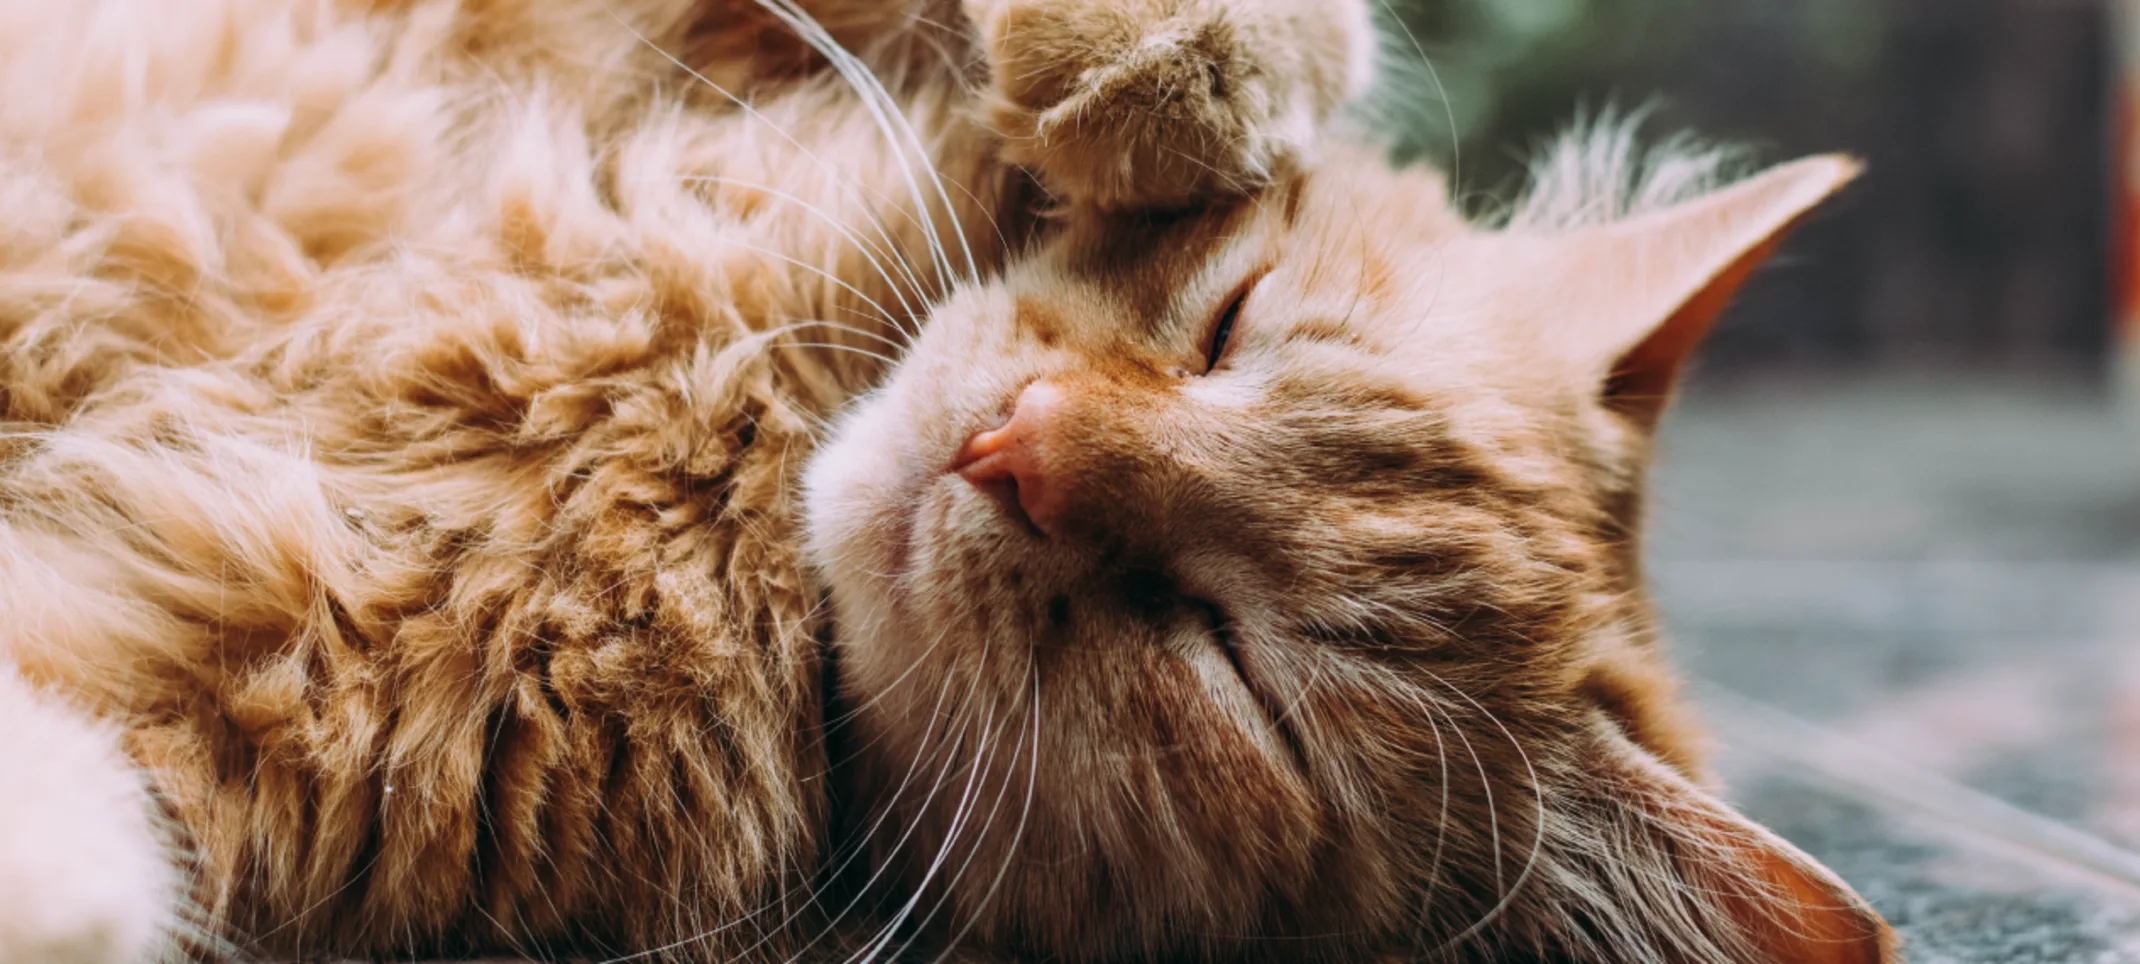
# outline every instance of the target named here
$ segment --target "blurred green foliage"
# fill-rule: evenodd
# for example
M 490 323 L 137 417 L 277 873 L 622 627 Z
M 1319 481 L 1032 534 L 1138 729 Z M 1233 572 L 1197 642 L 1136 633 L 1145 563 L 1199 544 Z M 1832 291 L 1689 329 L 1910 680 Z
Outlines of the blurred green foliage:
M 1462 148 L 1465 186 L 1497 193 L 1506 188 L 1524 152 L 1586 110 L 1657 104 L 1671 117 L 1678 106 L 1671 87 L 1688 65 L 1714 55 L 1717 34 L 1746 27 L 1750 12 L 1760 22 L 1754 25 L 1775 47 L 1822 62 L 1824 76 L 1838 82 L 1865 71 L 1879 55 L 1888 6 L 1866 0 L 1775 0 L 1757 5 L 1700 0 L 1387 0 L 1383 4 L 1394 104 L 1383 105 L 1401 152 L 1452 166 Z
M 1868 161 L 1870 174 L 1795 235 L 1773 269 L 1762 274 L 1704 356 L 1720 369 L 1735 361 L 1805 367 L 2070 365 L 2102 358 L 2107 336 L 2108 36 L 2107 0 L 1374 0 L 1385 5 L 1387 93 L 1374 113 L 1401 153 L 1452 171 L 1467 208 L 1484 212 L 1519 189 L 1524 159 L 1585 111 L 1655 107 L 1647 132 L 1655 138 L 1683 131 L 1750 149 L 1762 161 L 1842 149 Z

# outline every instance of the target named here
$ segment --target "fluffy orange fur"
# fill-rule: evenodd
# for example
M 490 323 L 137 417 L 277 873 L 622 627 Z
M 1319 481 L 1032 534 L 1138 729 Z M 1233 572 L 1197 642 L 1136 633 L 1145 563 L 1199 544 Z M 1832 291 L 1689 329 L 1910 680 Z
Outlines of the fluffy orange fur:
M 1566 144 L 1508 225 L 1476 227 L 1450 213 L 1437 177 L 1389 169 L 1374 155 L 1333 150 L 1309 176 L 1191 217 L 1075 219 L 1037 255 L 943 305 L 884 388 L 854 409 L 810 470 L 811 546 L 832 590 L 839 688 L 855 750 L 840 779 L 870 873 L 890 882 L 890 905 L 945 908 L 917 925 L 927 941 L 964 940 L 1017 955 L 1081 959 L 1764 961 L 1892 960 L 1885 925 L 1840 881 L 1702 790 L 1699 740 L 1674 703 L 1639 569 L 1640 489 L 1650 436 L 1674 372 L 1762 249 L 1854 171 L 1841 158 L 1810 159 L 1712 193 L 1714 164 L 1669 153 L 1640 158 L 1610 127 Z M 975 431 L 1015 467 L 980 480 L 959 465 Z M 1583 181 L 1557 192 L 1555 163 Z
M 1757 254 L 1848 174 L 1839 162 L 1809 162 L 1712 194 L 1665 162 L 1639 177 L 1595 137 L 1501 230 L 1466 225 L 1434 178 L 1334 144 L 1325 120 L 1367 81 L 1365 5 L 1278 0 L 193 0 L 3 1 L 0 30 L 0 765 L 31 778 L 0 797 L 0 891 L 43 898 L 0 901 L 0 958 L 133 962 L 200 953 L 595 952 L 722 960 L 958 949 L 979 956 L 1888 960 L 1884 925 L 1836 879 L 1700 790 L 1696 745 L 1672 706 L 1632 548 L 1653 401 Z M 1058 503 L 1043 529 L 944 468 L 1037 382 L 1065 399 L 1048 444 Z M 1218 371 L 1201 368 L 1209 318 L 1242 291 L 1239 334 Z

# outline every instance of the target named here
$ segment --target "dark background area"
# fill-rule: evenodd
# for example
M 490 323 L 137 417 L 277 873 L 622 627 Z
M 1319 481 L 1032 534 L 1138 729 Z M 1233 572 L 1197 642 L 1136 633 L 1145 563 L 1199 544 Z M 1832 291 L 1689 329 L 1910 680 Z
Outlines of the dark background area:
M 1868 160 L 1870 174 L 1786 247 L 1783 258 L 1755 284 L 1706 352 L 1705 370 L 2021 369 L 2089 377 L 2103 370 L 2111 318 L 2108 270 L 2110 16 L 2102 0 L 1391 0 L 1390 10 L 1417 38 L 1441 82 L 1408 82 L 1397 128 L 1404 147 L 1447 166 L 1462 143 L 1462 187 L 1483 204 L 1514 192 L 1525 153 L 1586 107 L 1654 105 L 1653 134 L 1689 130 L 1707 139 L 1751 146 L 1764 162 L 1841 149 Z M 1419 60 L 1400 43 L 1396 61 Z

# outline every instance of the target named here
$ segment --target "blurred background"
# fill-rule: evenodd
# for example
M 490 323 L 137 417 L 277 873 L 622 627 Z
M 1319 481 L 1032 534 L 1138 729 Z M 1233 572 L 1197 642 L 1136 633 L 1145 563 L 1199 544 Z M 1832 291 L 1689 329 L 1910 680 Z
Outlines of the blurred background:
M 1914 962 L 2140 962 L 2140 421 L 2118 405 L 2118 289 L 2126 280 L 2119 211 L 2140 211 L 2119 187 L 2120 83 L 2126 0 L 1389 0 L 1434 71 L 1392 121 L 1402 151 L 1449 169 L 1460 154 L 1466 203 L 1485 211 L 1520 188 L 1523 157 L 1585 107 L 1654 105 L 1651 128 L 1752 146 L 1765 161 L 1840 149 L 1867 159 L 1870 174 L 1800 232 L 1747 291 L 1708 347 L 1661 442 L 1648 555 L 1674 648 L 1720 744 L 1720 766 L 1736 802 L 1847 876 L 1904 933 Z
M 1403 110 L 1402 146 L 1447 166 L 1461 144 L 1465 189 L 1504 198 L 1517 183 L 1526 150 L 1567 123 L 1579 107 L 1656 105 L 1655 131 L 1691 130 L 1715 140 L 1750 145 L 1769 161 L 1837 149 L 1869 160 L 1869 178 L 1793 243 L 1786 276 L 1756 292 L 1707 353 L 1709 366 L 1811 367 L 1824 371 L 1894 367 L 1985 367 L 2083 373 L 2099 369 L 2108 337 L 2109 139 L 2112 17 L 2105 0 L 1391 0 L 1391 10 L 1430 58 L 1442 91 L 1429 84 Z

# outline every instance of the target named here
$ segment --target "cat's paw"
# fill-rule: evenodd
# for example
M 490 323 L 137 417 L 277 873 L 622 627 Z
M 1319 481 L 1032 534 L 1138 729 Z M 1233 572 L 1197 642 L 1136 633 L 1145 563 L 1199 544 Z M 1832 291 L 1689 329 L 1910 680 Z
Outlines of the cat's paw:
M 1325 119 L 1367 83 L 1372 39 L 1365 5 L 1351 0 L 966 0 L 991 59 L 990 123 L 1004 136 L 1009 160 L 1036 171 L 1059 198 L 1109 209 L 1174 207 L 1257 189 L 1302 163 Z
M 0 964 L 151 964 L 166 957 L 178 877 L 155 831 L 142 778 L 124 759 L 114 734 L 31 689 L 0 664 L 0 773 L 7 774 L 0 795 Z

